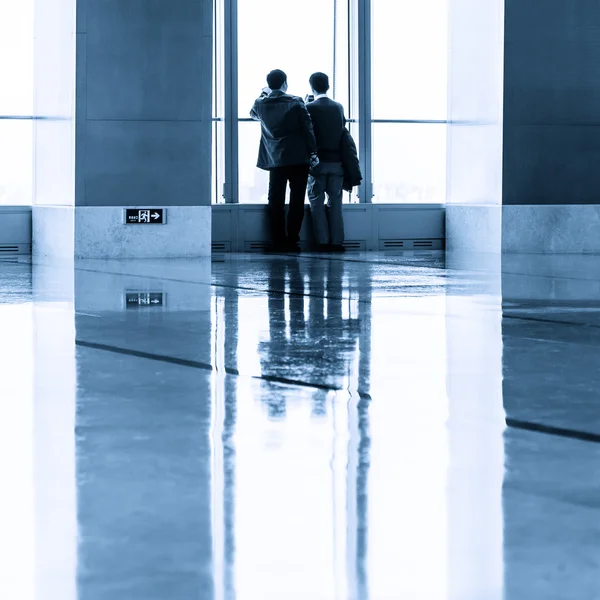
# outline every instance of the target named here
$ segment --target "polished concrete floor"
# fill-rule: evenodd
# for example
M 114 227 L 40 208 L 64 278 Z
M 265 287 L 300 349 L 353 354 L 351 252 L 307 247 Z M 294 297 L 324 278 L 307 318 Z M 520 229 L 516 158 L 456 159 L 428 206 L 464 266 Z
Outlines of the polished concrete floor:
M 340 256 L 214 256 L 212 261 L 81 261 L 74 264 L 32 264 L 27 260 L 0 260 L 0 476 L 0 599 L 20 600 L 600 600 L 600 257 L 505 257 L 502 264 L 492 258 L 420 253 L 372 253 Z

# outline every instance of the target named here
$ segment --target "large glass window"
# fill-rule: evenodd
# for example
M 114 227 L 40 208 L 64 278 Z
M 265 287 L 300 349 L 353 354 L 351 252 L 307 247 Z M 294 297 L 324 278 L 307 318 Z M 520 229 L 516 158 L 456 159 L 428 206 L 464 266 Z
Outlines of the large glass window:
M 447 112 L 447 50 L 448 44 L 447 25 L 447 0 L 372 0 L 372 115 L 374 119 L 445 120 Z
M 446 181 L 447 49 L 447 0 L 371 0 L 372 6 L 372 145 L 373 203 L 445 203 Z
M 303 97 L 310 91 L 308 80 L 313 71 L 322 71 L 333 76 L 333 64 L 334 0 L 306 0 L 301 3 L 282 2 L 282 0 L 238 0 L 239 98 L 239 115 L 243 118 L 248 117 L 250 109 L 266 83 L 266 73 L 275 68 L 280 68 L 288 74 L 289 93 Z
M 263 203 L 267 201 L 268 174 L 256 168 L 261 126 L 249 118 L 250 107 L 266 83 L 266 75 L 272 68 L 282 68 L 288 75 L 289 93 L 303 97 L 309 92 L 308 80 L 311 73 L 320 70 L 329 74 L 332 83 L 330 95 L 344 106 L 350 129 L 359 149 L 364 178 L 362 187 L 345 196 L 346 201 L 405 203 L 441 203 L 445 201 L 446 173 L 447 55 L 447 0 L 307 0 L 299 6 L 276 0 L 214 0 L 230 6 L 233 23 L 229 40 L 232 59 L 223 67 L 232 79 L 225 117 L 227 132 L 225 155 L 233 168 L 225 171 L 233 185 L 226 185 L 229 202 Z M 215 124 L 215 141 L 220 141 Z M 219 68 L 217 52 L 215 66 Z
M 373 203 L 444 203 L 446 188 L 446 124 L 433 124 L 379 123 L 375 122 L 372 129 L 373 189 Z
M 347 117 L 349 112 L 348 35 L 348 3 L 332 0 L 307 0 L 299 5 L 278 0 L 238 0 L 238 41 L 239 153 L 239 203 L 267 203 L 268 173 L 258 170 L 256 166 L 260 136 L 260 124 L 248 121 L 250 109 L 266 83 L 266 75 L 271 69 L 280 68 L 288 75 L 289 93 L 303 98 L 310 92 L 309 77 L 315 70 L 329 74 L 331 86 L 330 95 L 343 104 Z
M 32 203 L 33 153 L 32 146 L 33 130 L 32 126 L 33 98 L 33 0 L 0 1 L 0 80 L 1 84 L 0 97 L 0 205 L 28 205 Z
M 2 119 L 0 121 L 0 205 L 32 205 L 33 174 L 33 121 L 29 119 Z

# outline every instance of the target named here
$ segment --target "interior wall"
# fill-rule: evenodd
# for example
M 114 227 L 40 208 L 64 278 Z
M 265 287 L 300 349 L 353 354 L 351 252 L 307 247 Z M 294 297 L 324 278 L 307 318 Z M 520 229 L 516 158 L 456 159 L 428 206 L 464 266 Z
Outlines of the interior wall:
M 600 26 L 600 4 L 595 0 L 546 0 L 542 6 L 531 0 L 506 0 L 503 204 L 503 251 L 507 253 L 600 253 L 600 135 L 598 106 L 600 102 L 600 46 L 597 39 Z
M 543 7 L 531 0 L 506 0 L 504 131 L 504 205 L 573 204 L 600 204 L 600 128 L 600 111 L 600 45 L 597 38 L 600 25 L 600 4 L 595 0 L 544 0 Z

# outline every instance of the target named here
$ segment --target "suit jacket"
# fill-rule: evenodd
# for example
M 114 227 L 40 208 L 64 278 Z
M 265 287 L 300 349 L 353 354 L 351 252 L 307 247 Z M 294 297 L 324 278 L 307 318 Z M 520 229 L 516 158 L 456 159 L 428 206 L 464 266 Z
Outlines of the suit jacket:
M 316 143 L 313 127 L 310 116 L 302 99 L 286 94 L 279 90 L 274 90 L 268 95 L 257 99 L 249 115 L 255 120 L 260 121 L 262 130 L 257 167 L 266 170 L 278 167 L 301 165 L 308 165 L 310 161 L 310 155 L 316 152 Z
M 342 162 L 344 170 L 344 174 L 343 189 L 347 191 L 352 191 L 352 188 L 359 185 L 362 181 L 362 175 L 356 145 L 349 131 L 344 127 L 342 134 L 341 149 L 342 147 Z
M 320 161 L 325 162 L 342 162 L 341 147 L 341 141 L 342 135 L 346 122 L 342 105 L 327 97 L 321 97 L 307 105 L 307 109 L 311 117 L 313 124 L 317 145 L 317 150 Z

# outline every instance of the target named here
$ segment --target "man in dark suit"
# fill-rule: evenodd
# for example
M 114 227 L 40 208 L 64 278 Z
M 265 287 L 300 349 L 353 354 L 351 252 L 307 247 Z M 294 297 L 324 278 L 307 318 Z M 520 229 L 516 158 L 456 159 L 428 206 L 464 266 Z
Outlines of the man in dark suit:
M 308 189 L 314 236 L 319 250 L 326 251 L 343 252 L 344 231 L 342 207 L 344 172 L 341 147 L 342 135 L 346 122 L 342 105 L 328 98 L 329 78 L 325 73 L 316 72 L 309 79 L 315 101 L 307 103 L 307 108 L 312 120 L 317 143 L 318 156 L 320 163 L 317 171 L 309 176 Z M 325 210 L 325 193 L 328 197 L 328 216 Z
M 272 245 L 270 250 L 274 251 L 299 252 L 298 242 L 304 214 L 304 203 L 310 166 L 317 166 L 316 142 L 310 116 L 302 99 L 287 94 L 287 76 L 282 70 L 273 70 L 267 76 L 268 87 L 255 102 L 250 114 L 254 120 L 260 121 L 262 132 L 257 167 L 270 172 L 268 199 L 268 206 Z M 285 195 L 288 182 L 290 187 L 290 203 L 287 221 L 287 234 L 285 220 Z

